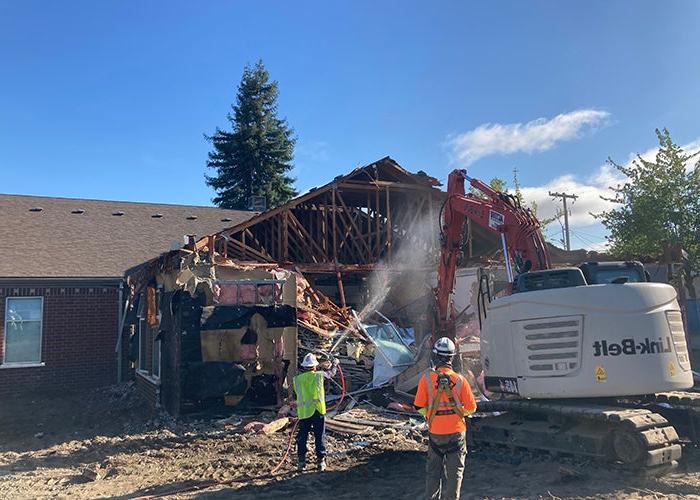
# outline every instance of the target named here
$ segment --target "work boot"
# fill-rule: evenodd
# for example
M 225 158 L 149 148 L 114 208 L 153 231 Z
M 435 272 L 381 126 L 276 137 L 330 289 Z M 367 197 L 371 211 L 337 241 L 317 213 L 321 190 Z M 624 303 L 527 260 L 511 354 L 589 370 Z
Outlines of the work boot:
M 326 461 L 325 458 L 321 458 L 317 466 L 318 471 L 322 472 L 326 471 L 327 467 Z
M 297 468 L 297 472 L 302 473 L 305 467 L 305 462 L 303 461 L 298 461 Z

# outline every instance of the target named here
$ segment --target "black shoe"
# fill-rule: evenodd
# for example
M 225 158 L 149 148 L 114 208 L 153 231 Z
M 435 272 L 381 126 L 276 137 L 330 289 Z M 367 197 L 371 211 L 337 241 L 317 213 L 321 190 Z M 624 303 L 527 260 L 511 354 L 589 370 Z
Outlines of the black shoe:
M 305 462 L 303 461 L 298 461 L 297 468 L 297 472 L 302 473 L 305 467 Z
M 321 458 L 317 465 L 317 469 L 319 472 L 323 472 L 326 471 L 327 467 L 326 461 L 325 458 Z

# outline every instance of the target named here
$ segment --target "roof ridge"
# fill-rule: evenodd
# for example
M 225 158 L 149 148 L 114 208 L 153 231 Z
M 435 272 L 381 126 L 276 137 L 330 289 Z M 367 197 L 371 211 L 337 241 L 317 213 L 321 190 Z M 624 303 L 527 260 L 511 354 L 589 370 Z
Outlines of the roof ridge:
M 246 210 L 230 209 L 222 208 L 215 206 L 193 205 L 172 203 L 144 202 L 124 200 L 111 200 L 92 198 L 79 198 L 56 196 L 32 195 L 4 193 L 0 193 L 0 197 L 30 198 L 40 200 L 38 199 L 49 200 L 60 200 L 80 202 L 91 202 L 140 205 L 177 207 L 184 208 L 194 208 L 215 209 L 223 211 L 242 212 L 249 212 Z

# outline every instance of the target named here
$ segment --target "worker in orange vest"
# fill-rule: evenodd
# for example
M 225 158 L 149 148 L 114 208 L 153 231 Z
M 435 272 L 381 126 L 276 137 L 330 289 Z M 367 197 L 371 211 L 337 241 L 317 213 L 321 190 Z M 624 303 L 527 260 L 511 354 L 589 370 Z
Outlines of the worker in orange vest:
M 426 470 L 426 498 L 433 500 L 454 500 L 459 499 L 467 451 L 466 444 L 466 426 L 465 417 L 476 411 L 476 403 L 468 382 L 463 376 L 452 370 L 452 360 L 456 352 L 455 344 L 450 338 L 442 337 L 436 341 L 432 350 L 435 367 L 427 370 L 420 379 L 414 403 L 418 410 L 427 420 L 429 432 L 429 443 Z

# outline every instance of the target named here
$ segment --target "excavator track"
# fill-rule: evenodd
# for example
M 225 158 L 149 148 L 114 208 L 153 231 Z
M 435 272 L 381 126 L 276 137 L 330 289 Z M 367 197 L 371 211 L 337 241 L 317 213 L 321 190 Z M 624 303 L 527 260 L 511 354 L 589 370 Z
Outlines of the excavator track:
M 477 413 L 505 413 L 472 419 L 471 435 L 476 443 L 495 444 L 517 449 L 524 448 L 584 457 L 646 475 L 661 475 L 675 468 L 682 452 L 677 432 L 664 416 L 644 408 L 632 408 L 565 401 L 515 400 L 479 401 Z
M 669 391 L 634 399 L 626 398 L 619 401 L 627 406 L 642 407 L 664 416 L 674 427 L 682 438 L 696 444 L 700 444 L 700 392 L 682 391 Z

